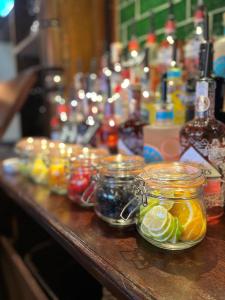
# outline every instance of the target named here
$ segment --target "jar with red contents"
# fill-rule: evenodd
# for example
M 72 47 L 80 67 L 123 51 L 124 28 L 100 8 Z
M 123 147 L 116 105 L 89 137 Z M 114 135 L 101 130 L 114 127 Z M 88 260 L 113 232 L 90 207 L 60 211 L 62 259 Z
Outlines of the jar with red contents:
M 89 187 L 90 193 L 92 192 L 92 176 L 95 175 L 98 168 L 100 158 L 105 156 L 109 153 L 103 149 L 94 149 L 84 148 L 81 154 L 76 157 L 72 157 L 70 161 L 68 186 L 67 190 L 68 198 L 75 203 L 81 206 L 89 207 L 94 205 L 91 203 L 85 203 L 81 201 L 82 195 Z M 93 188 L 94 190 L 94 185 Z

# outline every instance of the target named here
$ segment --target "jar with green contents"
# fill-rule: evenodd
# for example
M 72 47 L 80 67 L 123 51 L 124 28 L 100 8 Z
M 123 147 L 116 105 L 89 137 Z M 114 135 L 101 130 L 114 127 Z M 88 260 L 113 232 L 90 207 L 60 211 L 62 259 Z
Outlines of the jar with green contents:
M 24 138 L 19 141 L 16 145 L 15 147 L 15 151 L 19 158 L 19 173 L 25 177 L 29 177 L 30 175 L 32 163 L 33 157 L 34 159 L 35 149 L 34 145 L 35 139 L 32 137 L 27 137 L 29 138 Z
M 202 171 L 199 167 L 195 165 L 177 162 L 168 163 L 163 163 L 153 164 L 144 168 L 143 172 L 139 175 L 139 179 L 142 184 L 140 188 L 141 192 L 139 198 L 141 204 L 138 208 L 136 219 L 138 231 L 142 237 L 152 244 L 160 248 L 172 250 L 182 250 L 193 246 L 200 242 L 204 237 L 206 232 L 206 218 L 205 209 L 203 205 L 203 188 L 205 181 Z

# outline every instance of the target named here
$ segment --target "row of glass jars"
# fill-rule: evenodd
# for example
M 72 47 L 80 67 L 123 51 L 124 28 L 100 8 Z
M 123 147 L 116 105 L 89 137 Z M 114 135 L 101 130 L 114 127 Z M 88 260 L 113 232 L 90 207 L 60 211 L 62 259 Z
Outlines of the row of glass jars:
M 181 249 L 188 248 L 198 243 L 204 238 L 206 231 L 206 219 L 204 207 L 202 190 L 204 183 L 204 178 L 199 167 L 183 163 L 162 163 L 145 166 L 142 158 L 135 156 L 107 156 L 106 150 L 82 148 L 78 146 L 70 146 L 60 143 L 54 143 L 44 140 L 35 143 L 30 141 L 24 165 L 24 157 L 22 157 L 22 174 L 28 175 L 37 183 L 48 184 L 51 191 L 63 195 L 67 194 L 70 200 L 84 207 L 93 207 L 97 215 L 103 220 L 113 226 L 121 228 L 136 224 L 139 233 L 149 242 L 161 248 L 172 249 Z

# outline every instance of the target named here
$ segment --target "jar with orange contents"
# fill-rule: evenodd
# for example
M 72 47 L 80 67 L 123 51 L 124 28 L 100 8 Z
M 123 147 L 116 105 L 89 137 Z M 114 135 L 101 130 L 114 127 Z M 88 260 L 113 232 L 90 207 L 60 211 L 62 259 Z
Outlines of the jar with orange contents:
M 144 168 L 143 172 L 139 176 L 139 180 L 136 187 L 139 191 L 137 195 L 140 205 L 137 214 L 137 227 L 138 231 L 142 237 L 152 244 L 158 247 L 171 250 L 182 250 L 193 246 L 198 243 L 204 238 L 206 231 L 206 218 L 205 209 L 203 205 L 203 188 L 205 181 L 202 171 L 198 166 L 179 162 L 167 162 L 163 163 L 153 164 Z M 122 210 L 123 215 L 129 205 Z

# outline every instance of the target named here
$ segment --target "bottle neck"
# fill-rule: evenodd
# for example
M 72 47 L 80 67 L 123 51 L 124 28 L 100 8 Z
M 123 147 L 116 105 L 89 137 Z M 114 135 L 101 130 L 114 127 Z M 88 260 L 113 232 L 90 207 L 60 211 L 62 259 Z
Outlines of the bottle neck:
M 214 118 L 215 106 L 215 81 L 211 78 L 203 78 L 197 82 L 196 89 L 195 113 L 195 117 L 198 118 L 205 119 L 209 119 Z
M 131 85 L 129 88 L 129 117 L 141 118 L 141 87 L 136 85 Z

